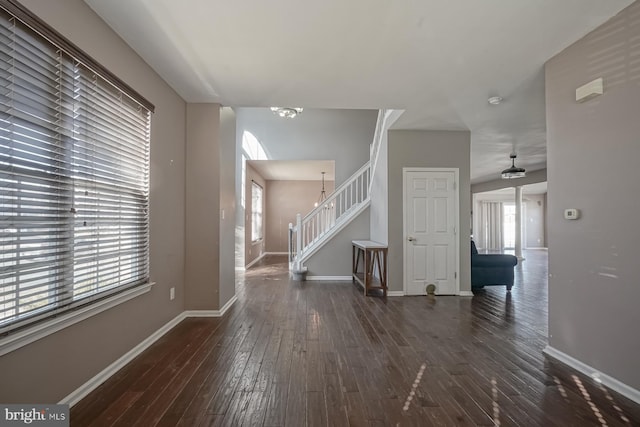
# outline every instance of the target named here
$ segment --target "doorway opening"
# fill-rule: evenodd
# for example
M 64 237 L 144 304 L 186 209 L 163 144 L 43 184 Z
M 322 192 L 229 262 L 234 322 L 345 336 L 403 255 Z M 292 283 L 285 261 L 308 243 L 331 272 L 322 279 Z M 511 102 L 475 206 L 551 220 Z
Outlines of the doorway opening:
M 473 194 L 472 237 L 479 251 L 486 253 L 500 253 L 514 250 L 516 237 L 515 204 L 515 188 L 511 187 L 492 191 Z M 547 234 L 546 221 L 547 212 L 546 201 L 547 184 L 545 183 L 531 184 L 523 186 L 523 195 L 521 229 L 522 249 L 546 249 Z
M 502 227 L 503 233 L 503 245 L 504 249 L 515 249 L 516 231 L 516 209 L 515 204 L 511 203 L 503 203 Z

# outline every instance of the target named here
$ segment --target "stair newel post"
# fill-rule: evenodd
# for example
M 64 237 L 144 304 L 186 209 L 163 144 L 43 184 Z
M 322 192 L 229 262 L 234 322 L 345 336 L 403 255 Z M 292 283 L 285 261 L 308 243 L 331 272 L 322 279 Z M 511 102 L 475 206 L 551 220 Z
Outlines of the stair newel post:
M 296 227 L 298 231 L 296 234 L 296 241 L 297 251 L 295 265 L 294 267 L 296 271 L 300 271 L 301 266 L 299 261 L 302 255 L 303 245 L 302 247 L 303 236 L 304 230 L 302 226 L 302 217 L 299 212 L 296 216 Z
M 288 239 L 288 259 L 289 269 L 291 270 L 293 266 L 294 256 L 295 258 L 293 243 L 293 234 L 294 232 L 292 223 L 289 223 L 288 228 L 289 226 Z

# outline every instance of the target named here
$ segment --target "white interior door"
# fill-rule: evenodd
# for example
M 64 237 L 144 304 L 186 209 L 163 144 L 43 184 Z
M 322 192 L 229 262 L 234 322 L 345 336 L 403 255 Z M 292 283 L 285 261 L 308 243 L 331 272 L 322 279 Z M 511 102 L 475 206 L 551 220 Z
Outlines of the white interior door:
M 436 287 L 436 295 L 453 295 L 458 293 L 457 273 L 458 267 L 456 228 L 458 222 L 457 201 L 457 170 L 451 169 L 404 169 L 404 262 L 405 266 L 404 283 L 405 295 L 426 295 L 426 286 L 433 283 Z

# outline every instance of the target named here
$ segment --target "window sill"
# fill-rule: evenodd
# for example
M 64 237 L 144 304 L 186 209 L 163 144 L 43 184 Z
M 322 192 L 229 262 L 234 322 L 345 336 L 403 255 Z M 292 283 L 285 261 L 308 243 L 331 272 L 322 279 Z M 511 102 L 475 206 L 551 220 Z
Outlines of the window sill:
M 128 290 L 92 304 L 86 307 L 68 313 L 12 334 L 0 339 L 0 356 L 4 355 L 77 323 L 102 312 L 148 292 L 155 283 L 150 282 L 138 287 Z

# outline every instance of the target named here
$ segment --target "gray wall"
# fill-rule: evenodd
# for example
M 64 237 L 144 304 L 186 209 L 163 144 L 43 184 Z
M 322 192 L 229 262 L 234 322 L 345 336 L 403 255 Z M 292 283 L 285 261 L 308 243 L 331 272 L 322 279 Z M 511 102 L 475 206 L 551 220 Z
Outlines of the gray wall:
M 369 160 L 369 148 L 373 138 L 377 117 L 377 110 L 329 110 L 305 109 L 302 114 L 293 119 L 282 119 L 267 108 L 238 108 L 237 117 L 239 137 L 246 131 L 251 132 L 264 147 L 269 160 L 335 160 L 335 180 L 337 185 L 341 184 Z
M 370 218 L 370 211 L 368 207 L 356 218 L 350 223 L 337 235 L 308 259 L 305 263 L 308 269 L 308 276 L 351 276 L 352 272 L 352 258 L 351 253 L 353 240 L 365 240 L 369 238 Z
M 80 0 L 22 0 L 23 4 L 155 104 L 156 112 L 152 115 L 151 136 L 150 229 L 151 280 L 156 283 L 150 292 L 10 353 L 0 357 L 0 370 L 2 377 L 0 384 L 0 403 L 57 402 L 102 370 L 183 311 L 184 240 L 185 156 L 185 102 Z M 169 300 L 169 287 L 176 287 L 176 299 Z
M 236 114 L 230 107 L 222 107 L 220 111 L 220 232 L 219 258 L 220 262 L 219 303 L 218 308 L 223 307 L 235 294 L 235 275 L 234 262 L 235 254 L 234 250 L 235 242 L 235 211 L 236 207 L 235 198 L 236 146 Z
M 370 215 L 370 239 L 384 244 L 388 244 L 388 132 L 385 130 L 382 135 L 381 144 L 379 148 L 378 157 L 372 177 Z
M 638 214 L 640 210 L 640 199 L 637 195 L 640 181 L 640 121 L 637 116 L 640 109 L 640 70 L 635 59 L 640 57 L 640 3 L 635 2 L 617 16 L 546 63 L 546 89 L 548 157 L 549 299 L 549 345 L 636 389 L 640 389 L 640 342 L 636 328 L 640 323 L 640 298 L 638 250 Z M 575 102 L 575 89 L 597 77 L 603 77 L 605 94 L 581 104 Z M 563 220 L 564 208 L 579 208 L 583 214 L 579 220 Z
M 388 281 L 389 291 L 403 291 L 403 249 L 404 245 L 403 230 L 403 167 L 459 168 L 459 212 L 460 290 L 465 292 L 470 290 L 470 174 L 470 133 L 466 131 L 415 131 L 393 130 L 388 132 L 388 170 L 389 184 L 388 188 L 389 198 L 388 208 L 389 228 Z
M 543 215 L 545 227 L 544 225 L 544 237 L 545 247 L 548 247 L 548 228 L 549 230 L 548 223 L 548 193 L 545 193 L 543 197 L 544 199 L 543 204 L 544 202 L 544 210 Z
M 296 214 L 299 213 L 303 216 L 310 211 L 318 200 L 322 186 L 321 181 L 292 181 L 270 180 L 266 182 L 268 196 L 266 200 L 266 227 L 265 231 L 266 245 L 266 252 L 288 252 L 288 237 L 289 223 L 296 224 Z M 334 181 L 325 181 L 325 190 L 328 196 L 334 189 Z

